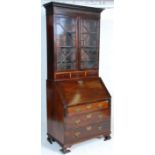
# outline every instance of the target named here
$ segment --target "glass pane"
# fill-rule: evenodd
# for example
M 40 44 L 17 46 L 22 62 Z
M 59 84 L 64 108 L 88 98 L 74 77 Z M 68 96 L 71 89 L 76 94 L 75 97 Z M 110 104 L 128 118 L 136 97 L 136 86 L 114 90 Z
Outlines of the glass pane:
M 92 33 L 86 33 L 88 34 L 83 33 L 82 35 L 81 33 L 81 47 L 92 47 L 93 45 L 93 47 L 97 45 L 97 35 Z
M 97 33 L 97 20 L 89 19 L 82 19 L 81 22 L 81 32 L 84 33 L 88 33 L 92 32 Z
M 57 69 L 58 71 L 65 70 L 72 70 L 76 68 L 76 61 L 75 48 L 58 48 L 57 53 Z
M 56 18 L 56 22 L 57 36 L 57 42 L 58 46 L 75 46 L 76 30 L 76 19 L 71 18 L 67 17 L 69 18 L 63 17 L 59 17 L 61 18 Z
M 97 46 L 97 20 L 93 20 L 83 19 L 81 21 L 81 27 L 80 25 L 81 31 L 81 35 L 80 33 L 81 38 L 80 39 L 81 43 L 81 47 L 92 46 Z
M 56 36 L 57 54 L 57 71 L 69 70 L 73 70 L 76 69 L 76 19 L 68 17 L 56 17 Z
M 86 69 L 97 68 L 98 66 L 98 60 L 97 62 L 98 58 L 98 55 L 96 49 L 97 48 L 81 48 L 81 69 L 83 69 L 88 68 Z
M 80 68 L 82 69 L 86 69 L 97 68 L 98 66 L 98 22 L 97 20 L 89 19 L 81 19 L 80 24 L 80 44 L 81 54 L 80 52 L 81 59 Z

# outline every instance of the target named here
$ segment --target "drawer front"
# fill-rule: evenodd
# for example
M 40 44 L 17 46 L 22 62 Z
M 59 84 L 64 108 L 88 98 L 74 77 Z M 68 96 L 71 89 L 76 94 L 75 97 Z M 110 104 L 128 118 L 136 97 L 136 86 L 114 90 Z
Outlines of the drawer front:
M 71 77 L 74 78 L 80 78 L 85 77 L 85 72 L 73 72 L 72 74 L 71 72 Z
M 90 71 L 87 71 L 87 76 L 92 77 L 98 76 L 98 71 L 96 70 L 92 71 L 94 70 Z
M 72 130 L 66 130 L 65 135 L 65 142 L 68 143 L 72 143 L 88 139 L 94 137 L 95 137 L 99 135 L 103 135 L 105 133 L 110 133 L 110 123 L 109 121 L 106 121 L 102 122 L 90 125 L 85 126 L 85 127 Z
M 68 116 L 72 115 L 79 114 L 83 113 L 97 110 L 101 110 L 109 108 L 109 104 L 108 101 L 100 101 L 102 102 L 91 103 L 83 105 L 82 105 L 71 107 L 68 108 L 67 111 Z
M 70 78 L 70 74 L 68 73 L 56 73 L 55 75 L 55 79 L 66 79 Z
M 65 120 L 65 128 L 68 129 L 83 127 L 93 123 L 101 122 L 105 121 L 109 121 L 110 119 L 110 110 L 108 109 L 104 109 L 106 110 L 102 110 L 95 112 L 87 113 L 79 115 L 75 115 L 71 117 L 67 117 Z

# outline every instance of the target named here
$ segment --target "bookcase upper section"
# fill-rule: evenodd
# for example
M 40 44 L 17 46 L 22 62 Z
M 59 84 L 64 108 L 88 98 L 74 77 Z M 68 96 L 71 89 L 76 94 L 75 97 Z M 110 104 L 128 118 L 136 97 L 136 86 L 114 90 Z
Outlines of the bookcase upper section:
M 100 14 L 103 9 L 99 8 L 95 8 L 82 6 L 64 4 L 52 2 L 44 5 L 46 9 L 47 31 L 47 38 L 48 68 L 48 79 L 53 79 L 57 80 L 64 79 L 81 78 L 98 76 L 99 62 L 99 44 L 100 22 Z

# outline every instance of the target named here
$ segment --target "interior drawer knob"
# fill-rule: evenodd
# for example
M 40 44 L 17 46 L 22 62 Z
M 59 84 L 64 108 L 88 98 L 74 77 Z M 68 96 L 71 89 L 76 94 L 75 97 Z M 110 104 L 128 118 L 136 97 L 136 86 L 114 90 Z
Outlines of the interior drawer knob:
M 87 117 L 85 118 L 90 119 L 92 116 L 92 114 L 89 114 L 85 116 Z
M 79 120 L 76 120 L 75 123 L 78 124 L 82 121 Z
M 76 132 L 75 135 L 77 137 L 81 136 L 80 135 L 80 132 Z
M 89 127 L 86 127 L 87 132 L 88 131 L 92 130 L 92 126 L 87 126 Z

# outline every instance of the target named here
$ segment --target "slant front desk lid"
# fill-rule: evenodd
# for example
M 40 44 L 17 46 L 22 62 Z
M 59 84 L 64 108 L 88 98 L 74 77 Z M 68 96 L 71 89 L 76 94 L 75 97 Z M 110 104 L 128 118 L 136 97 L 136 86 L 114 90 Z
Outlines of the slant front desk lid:
M 91 78 L 89 79 L 84 79 L 69 81 L 57 81 L 56 83 L 56 87 L 63 100 L 63 103 L 67 105 L 65 106 L 69 106 L 86 103 L 90 103 L 104 100 L 110 98 L 110 95 L 104 84 L 100 78 Z

